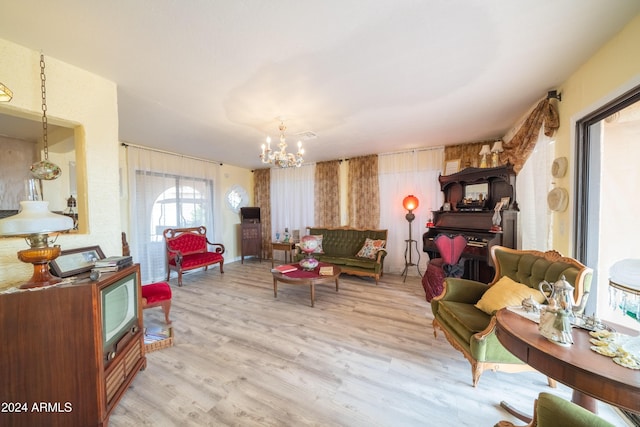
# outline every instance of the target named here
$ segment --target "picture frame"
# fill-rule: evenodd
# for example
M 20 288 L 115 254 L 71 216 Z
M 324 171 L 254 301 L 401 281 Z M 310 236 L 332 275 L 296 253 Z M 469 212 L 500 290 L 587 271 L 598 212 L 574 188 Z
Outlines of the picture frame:
M 461 159 L 453 159 L 451 160 L 445 161 L 444 170 L 444 175 L 450 175 L 460 171 Z
M 451 204 L 449 202 L 445 202 L 444 204 L 443 202 L 442 210 L 445 211 L 451 211 Z
M 502 209 L 509 209 L 509 207 L 510 197 L 502 197 L 501 199 Z
M 100 247 L 96 246 L 84 247 L 61 251 L 61 255 L 49 263 L 51 271 L 54 275 L 63 278 L 69 277 L 88 272 L 94 267 L 95 261 L 106 258 Z

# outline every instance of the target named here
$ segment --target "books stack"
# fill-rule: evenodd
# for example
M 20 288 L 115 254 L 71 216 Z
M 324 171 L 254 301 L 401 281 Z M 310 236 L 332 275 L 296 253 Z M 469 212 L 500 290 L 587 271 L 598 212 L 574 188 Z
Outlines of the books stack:
M 319 275 L 325 275 L 329 276 L 333 275 L 333 266 L 324 266 L 319 268 Z
M 298 269 L 296 265 L 284 264 L 286 265 L 280 265 L 273 268 L 272 271 L 273 272 L 285 273 L 295 271 Z
M 132 257 L 130 256 L 112 256 L 97 261 L 95 262 L 93 270 L 98 271 L 102 273 L 107 272 L 115 272 L 120 270 L 133 264 Z

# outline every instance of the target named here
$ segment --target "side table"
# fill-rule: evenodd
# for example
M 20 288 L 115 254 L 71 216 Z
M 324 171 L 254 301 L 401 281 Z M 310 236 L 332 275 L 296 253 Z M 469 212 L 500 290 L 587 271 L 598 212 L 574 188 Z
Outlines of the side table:
M 280 250 L 285 252 L 285 263 L 289 262 L 292 263 L 293 259 L 294 251 L 296 247 L 294 242 L 272 242 L 272 267 L 274 267 L 274 260 L 273 251 Z M 287 261 L 287 253 L 289 256 L 289 261 Z

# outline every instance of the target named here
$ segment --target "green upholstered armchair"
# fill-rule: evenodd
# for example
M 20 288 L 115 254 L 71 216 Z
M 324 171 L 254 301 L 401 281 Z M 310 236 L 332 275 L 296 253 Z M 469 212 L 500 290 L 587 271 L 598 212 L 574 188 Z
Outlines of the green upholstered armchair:
M 574 300 L 584 302 L 591 286 L 592 270 L 574 259 L 565 257 L 555 251 L 542 252 L 531 250 L 517 250 L 499 246 L 493 246 L 490 251 L 496 272 L 493 281 L 487 284 L 459 278 L 445 278 L 443 292 L 431 301 L 433 316 L 434 336 L 441 330 L 452 346 L 462 353 L 471 364 L 473 385 L 476 386 L 483 371 L 488 370 L 511 372 L 533 370 L 501 345 L 495 333 L 495 317 L 475 307 L 486 291 L 504 276 L 532 288 L 532 293 L 539 293 L 538 286 L 541 281 L 545 280 L 552 283 L 564 275 L 567 281 L 574 286 Z
M 527 427 L 614 427 L 613 425 L 595 414 L 571 402 L 565 400 L 552 394 L 543 392 L 539 394 L 534 407 L 534 413 L 532 421 Z M 494 427 L 514 427 L 513 423 L 506 421 L 501 421 Z

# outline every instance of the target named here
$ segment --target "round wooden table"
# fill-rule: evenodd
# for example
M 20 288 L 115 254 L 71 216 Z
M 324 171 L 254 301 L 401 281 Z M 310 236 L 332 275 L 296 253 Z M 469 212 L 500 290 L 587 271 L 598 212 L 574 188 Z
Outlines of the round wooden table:
M 310 271 L 303 270 L 298 264 L 293 264 L 298 267 L 296 271 L 285 273 L 281 273 L 276 271 L 272 271 L 274 292 L 274 298 L 277 297 L 277 282 L 279 282 L 296 285 L 309 285 L 311 294 L 311 307 L 314 307 L 315 295 L 315 285 L 333 282 L 335 281 L 336 293 L 339 289 L 339 277 L 341 273 L 340 267 L 330 264 L 324 263 L 320 263 L 314 270 Z M 319 273 L 320 267 L 332 267 L 332 275 L 320 275 Z
M 591 337 L 585 329 L 573 328 L 574 345 L 566 347 L 555 344 L 540 335 L 536 323 L 506 309 L 502 309 L 496 313 L 496 336 L 503 346 L 516 356 L 540 372 L 560 382 L 573 389 L 572 401 L 577 404 L 596 413 L 596 399 L 627 410 L 640 412 L 640 370 L 634 370 L 620 366 L 607 357 L 590 350 L 592 344 L 588 341 Z M 624 327 L 613 325 L 617 332 L 633 335 L 638 333 Z

